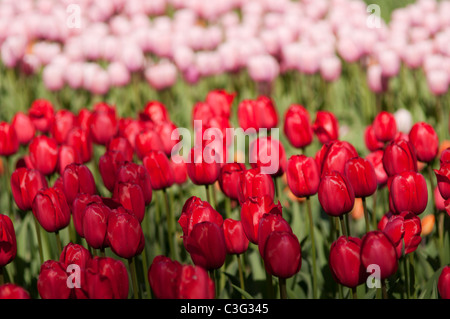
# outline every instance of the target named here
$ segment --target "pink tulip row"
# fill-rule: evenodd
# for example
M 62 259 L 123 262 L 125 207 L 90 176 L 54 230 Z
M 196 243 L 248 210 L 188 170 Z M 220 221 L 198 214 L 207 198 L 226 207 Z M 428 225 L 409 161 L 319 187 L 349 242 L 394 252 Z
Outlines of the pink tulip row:
M 410 69 L 423 68 L 431 91 L 438 95 L 447 92 L 450 78 L 450 1 L 424 0 L 394 11 L 389 25 L 377 20 L 363 1 L 335 0 L 270 1 L 266 0 L 209 0 L 159 0 L 69 1 L 42 0 L 38 1 L 25 0 L 17 1 L 8 0 L 0 2 L 0 35 L 1 59 L 8 68 L 17 67 L 28 73 L 35 73 L 43 67 L 43 80 L 49 90 L 58 90 L 66 85 L 75 89 L 84 88 L 96 94 L 105 94 L 110 88 L 130 83 L 133 72 L 142 74 L 151 86 L 158 90 L 173 86 L 179 74 L 190 83 L 195 83 L 199 78 L 246 69 L 253 81 L 270 83 L 282 73 L 293 69 L 305 74 L 320 74 L 325 81 L 333 81 L 341 76 L 342 60 L 348 63 L 361 62 L 367 70 L 367 80 L 371 90 L 378 93 L 387 89 L 387 80 L 398 75 L 402 63 Z M 175 9 L 172 17 L 166 15 L 169 8 Z M 100 61 L 108 63 L 106 67 L 100 66 Z

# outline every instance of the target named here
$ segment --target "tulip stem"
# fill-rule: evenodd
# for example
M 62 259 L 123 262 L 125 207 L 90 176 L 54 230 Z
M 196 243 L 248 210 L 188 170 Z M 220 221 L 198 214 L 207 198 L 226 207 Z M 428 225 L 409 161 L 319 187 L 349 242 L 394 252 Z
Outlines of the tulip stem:
M 128 262 L 131 276 L 133 289 L 134 299 L 138 299 L 138 287 L 136 273 L 135 258 L 133 257 L 128 259 Z
M 356 287 L 352 287 L 352 299 L 356 299 L 354 300 L 358 299 L 357 295 L 357 291 Z
M 370 224 L 368 212 L 367 208 L 366 199 L 365 197 L 362 197 L 363 208 L 365 221 L 366 232 L 367 234 L 370 230 Z
M 403 265 L 403 270 L 405 278 L 405 285 L 406 295 L 407 299 L 410 299 L 410 291 L 409 274 L 407 265 L 406 256 L 405 256 L 402 261 Z
M 266 285 L 268 297 L 268 299 L 273 299 L 273 292 L 272 275 L 266 271 Z
M 169 202 L 169 198 L 165 187 L 163 190 L 165 202 L 166 213 L 168 232 L 169 242 L 169 246 L 171 259 L 175 259 L 174 248 L 174 240 L 173 218 L 172 213 Z
M 241 260 L 241 256 L 242 255 L 238 254 L 236 256 L 238 264 L 239 274 L 240 283 L 240 287 L 244 292 L 245 290 L 245 286 L 243 270 Z M 245 298 L 242 294 L 242 299 L 246 299 Z
M 36 232 L 39 249 L 40 260 L 41 266 L 44 262 L 43 253 L 42 238 L 41 240 L 40 226 L 38 222 L 36 217 L 34 217 L 35 225 Z
M 443 251 L 444 247 L 444 217 L 443 213 L 438 211 L 436 206 L 435 199 L 434 195 L 432 195 L 433 203 L 433 207 L 435 216 L 435 220 L 437 221 L 439 244 L 439 252 L 441 263 L 445 262 L 444 261 L 444 255 Z M 428 163 L 427 166 L 428 173 L 431 187 L 431 194 L 434 194 L 435 187 L 434 184 L 434 180 L 435 176 L 433 173 L 432 167 L 431 163 Z
M 231 199 L 227 196 L 225 196 L 225 208 L 226 218 L 231 218 Z
M 287 299 L 286 281 L 286 279 L 284 278 L 279 278 L 279 283 L 280 295 L 280 299 Z
M 377 200 L 378 188 L 377 190 L 373 195 L 373 204 L 372 221 L 372 225 L 373 229 L 377 230 L 377 218 L 376 214 L 377 204 Z
M 341 226 L 343 235 L 347 238 L 348 238 L 347 226 L 346 225 L 343 215 L 341 215 L 340 214 L 339 219 Z
M 10 158 L 9 156 L 5 156 L 4 173 L 6 183 L 5 188 L 6 190 L 10 189 L 10 194 L 8 202 L 9 202 L 9 216 L 14 226 L 15 222 L 15 219 L 14 208 L 13 204 L 14 200 L 10 186 L 11 175 L 10 174 Z
M 211 197 L 209 189 L 209 185 L 205 185 L 206 196 L 207 198 L 208 203 L 212 205 Z
M 382 279 L 381 281 L 382 287 L 382 291 L 383 299 L 388 299 L 386 284 L 386 283 L 385 279 Z
M 150 286 L 148 278 L 148 266 L 147 259 L 146 248 L 145 245 L 142 253 L 142 257 L 143 275 L 145 281 L 145 285 L 148 299 L 152 299 Z
M 414 257 L 413 253 L 415 252 L 413 252 L 409 254 L 408 263 L 409 272 L 410 288 L 411 294 L 412 294 L 414 299 L 417 299 L 417 296 L 415 286 L 415 276 L 414 261 Z
M 62 246 L 60 237 L 59 232 L 60 231 L 56 231 L 55 234 L 57 246 L 57 250 L 58 254 L 56 261 L 57 260 L 60 258 L 62 251 Z
M 106 248 L 102 247 L 100 249 L 100 257 L 103 257 L 104 259 L 105 255 L 105 249 Z
M 3 267 L 0 267 L 0 286 L 2 286 L 5 282 L 4 280 Z
M 307 210 L 309 219 L 310 234 L 311 240 L 312 259 L 313 283 L 313 298 L 317 300 L 317 277 L 316 256 L 316 251 L 315 242 L 314 227 L 313 218 L 311 210 L 310 196 L 306 197 Z

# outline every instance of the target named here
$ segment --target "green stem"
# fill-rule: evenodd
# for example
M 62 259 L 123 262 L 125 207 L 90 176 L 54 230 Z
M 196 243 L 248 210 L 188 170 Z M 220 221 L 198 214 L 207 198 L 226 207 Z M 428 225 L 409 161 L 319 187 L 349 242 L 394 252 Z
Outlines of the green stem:
M 55 234 L 57 246 L 57 250 L 58 254 L 56 261 L 57 260 L 60 258 L 62 251 L 62 245 L 59 233 L 59 231 L 56 231 Z
M 432 165 L 433 164 L 429 163 L 427 165 L 428 176 L 430 181 L 432 198 L 433 202 L 433 209 L 435 216 L 435 220 L 437 221 L 438 235 L 438 246 L 441 263 L 444 262 L 444 228 L 444 218 L 443 212 L 439 212 L 437 209 L 434 196 L 434 192 L 435 188 L 434 181 L 435 175 L 433 174 Z
M 136 273 L 135 258 L 133 257 L 128 259 L 128 262 L 131 276 L 133 289 L 134 299 L 138 299 L 138 287 Z
M 41 266 L 44 262 L 43 251 L 42 241 L 41 237 L 40 226 L 36 217 L 34 217 L 35 225 L 36 232 L 39 249 L 39 252 Z
M 312 259 L 313 275 L 313 298 L 317 300 L 317 276 L 316 255 L 316 249 L 315 244 L 314 227 L 313 218 L 312 214 L 311 209 L 310 197 L 308 196 L 306 199 L 307 209 L 309 220 L 310 231 L 311 241 Z
M 407 299 L 410 299 L 410 292 L 409 273 L 406 259 L 406 255 L 405 257 L 402 261 L 403 265 L 403 269 L 405 278 L 404 280 L 405 280 L 406 295 Z
M 381 282 L 382 284 L 382 293 L 383 299 L 388 299 L 386 284 L 385 278 L 384 280 L 383 278 Z
M 376 214 L 377 204 L 377 200 L 378 188 L 377 190 L 373 195 L 373 204 L 372 221 L 372 226 L 375 231 L 377 228 L 377 218 Z
M 100 249 L 100 257 L 104 257 L 102 258 L 106 257 L 105 253 L 105 249 L 106 248 L 102 247 Z
M 415 274 L 414 261 L 414 252 L 413 252 L 409 254 L 408 262 L 409 274 L 409 279 L 413 281 L 411 282 L 410 280 L 410 286 L 411 294 L 415 300 L 416 298 L 417 300 L 417 292 L 415 288 L 415 282 L 416 282 L 415 278 L 416 272 Z
M 242 255 L 238 254 L 236 256 L 238 264 L 239 275 L 240 283 L 240 287 L 244 292 L 245 290 L 245 286 L 243 270 L 241 260 L 241 256 Z M 244 295 L 243 297 L 242 295 L 242 299 L 245 299 Z
M 4 170 L 5 182 L 5 188 L 9 193 L 9 197 L 8 201 L 9 207 L 9 216 L 14 226 L 15 222 L 14 201 L 14 200 L 10 186 L 11 175 L 10 172 L 10 158 L 9 156 L 5 156 Z
M 5 282 L 4 278 L 3 267 L 0 267 L 0 286 L 2 286 Z
M 211 197 L 209 189 L 209 185 L 205 185 L 206 196 L 207 198 L 207 202 L 212 205 Z
M 170 255 L 172 259 L 175 259 L 174 239 L 173 218 L 169 202 L 169 198 L 165 187 L 163 190 L 165 202 L 166 214 L 168 231 L 169 243 Z
M 341 226 L 343 235 L 348 238 L 348 234 L 346 224 L 344 220 L 344 218 L 342 214 L 341 216 L 340 214 L 339 219 Z
M 267 291 L 268 299 L 273 299 L 273 290 L 272 275 L 266 271 L 266 287 Z
M 287 299 L 286 281 L 286 279 L 284 278 L 279 278 L 279 283 L 280 295 L 280 299 Z
M 226 218 L 231 218 L 231 199 L 227 196 L 225 196 L 225 206 Z
M 358 299 L 357 295 L 357 291 L 356 287 L 353 287 L 352 290 L 352 298 L 356 300 L 357 299 Z
M 144 247 L 142 254 L 143 275 L 144 281 L 145 279 L 145 285 L 148 299 L 152 299 L 150 286 L 148 278 L 148 266 L 147 259 L 146 248 Z
M 363 207 L 365 222 L 366 229 L 366 233 L 368 233 L 370 230 L 370 222 L 367 208 L 366 199 L 365 197 L 362 197 Z

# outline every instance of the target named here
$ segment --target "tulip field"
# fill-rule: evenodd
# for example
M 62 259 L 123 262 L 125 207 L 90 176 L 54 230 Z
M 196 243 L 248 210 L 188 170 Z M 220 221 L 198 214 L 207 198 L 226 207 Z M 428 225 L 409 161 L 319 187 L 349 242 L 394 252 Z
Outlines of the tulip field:
M 0 8 L 0 299 L 450 299 L 450 1 L 272 0 L 2 0 Z

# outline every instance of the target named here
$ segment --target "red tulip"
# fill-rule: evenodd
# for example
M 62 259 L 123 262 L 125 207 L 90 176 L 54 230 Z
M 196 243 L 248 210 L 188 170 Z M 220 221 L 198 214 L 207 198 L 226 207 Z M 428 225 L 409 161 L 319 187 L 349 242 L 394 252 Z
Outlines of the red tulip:
M 287 165 L 287 169 L 286 173 L 288 186 L 294 195 L 298 197 L 308 197 L 312 196 L 317 193 L 319 185 L 320 179 L 320 172 L 316 162 L 313 158 L 302 155 L 294 155 L 289 158 Z
M 339 125 L 337 120 L 334 114 L 330 112 L 326 111 L 318 111 L 316 114 L 316 118 L 312 128 L 314 132 L 318 138 L 321 144 L 325 144 L 337 140 L 339 136 Z
M 391 182 L 389 195 L 395 212 L 400 213 L 404 211 L 410 211 L 417 215 L 421 214 L 426 208 L 428 201 L 428 192 L 425 178 L 421 174 L 409 171 L 411 172 L 404 172 L 395 176 Z
M 107 233 L 108 241 L 113 252 L 120 257 L 127 259 L 131 258 L 142 253 L 145 243 L 144 235 L 139 220 L 132 214 L 124 209 L 119 208 L 111 213 L 108 218 Z
M 395 247 L 388 237 L 383 232 L 377 231 L 372 231 L 363 236 L 361 247 L 361 262 L 365 269 L 374 264 L 380 267 L 380 280 L 386 279 L 395 273 L 398 268 L 398 260 Z
M 107 235 L 108 219 L 111 213 L 111 209 L 102 203 L 98 203 L 94 202 L 87 205 L 85 210 L 83 220 L 82 218 L 83 226 L 83 234 L 87 242 L 92 248 L 97 249 L 105 248 L 109 246 Z
M 167 157 L 164 152 L 160 151 L 149 151 L 142 161 L 150 177 L 151 187 L 156 190 L 159 190 L 171 187 L 175 181 L 174 176 L 174 172 Z
M 269 136 L 267 137 L 261 137 L 257 139 L 250 143 L 249 149 L 250 155 L 250 163 L 253 168 L 257 167 L 261 167 L 261 172 L 272 176 L 277 177 L 282 175 L 286 169 L 287 162 L 284 148 L 280 141 Z
M 108 144 L 107 150 L 119 151 L 122 152 L 126 161 L 130 162 L 133 160 L 134 150 L 134 149 L 127 139 L 123 137 L 115 137 L 110 140 Z
M 319 201 L 325 213 L 331 216 L 340 216 L 349 212 L 353 209 L 355 198 L 353 189 L 347 178 L 336 171 L 325 174 L 322 178 L 319 185 L 318 194 Z
M 33 202 L 32 209 L 33 213 L 40 224 L 47 232 L 56 232 L 68 226 L 70 219 L 70 210 L 63 192 L 59 189 L 55 188 L 48 188 L 46 189 L 42 189 L 38 191 Z
M 311 125 L 309 113 L 302 105 L 292 104 L 289 108 L 285 115 L 284 132 L 292 146 L 296 148 L 304 148 L 312 143 L 313 135 L 312 125 Z
M 270 213 L 282 215 L 282 208 L 280 202 L 276 205 L 273 203 L 273 199 L 268 196 L 262 196 L 260 197 L 249 197 L 245 202 L 241 204 L 241 220 L 244 231 L 246 235 L 250 242 L 257 244 L 258 242 L 258 234 L 260 221 L 262 217 L 266 214 Z
M 397 127 L 395 118 L 392 114 L 385 111 L 382 111 L 376 116 L 373 122 L 373 128 L 376 139 L 381 142 L 387 142 L 392 140 L 395 138 L 397 131 Z
M 444 150 L 443 150 L 440 156 L 440 164 L 441 168 L 444 164 L 446 164 L 450 163 L 450 147 Z
M 434 170 L 437 180 L 437 185 L 439 189 L 441 196 L 446 200 L 450 199 L 450 164 L 445 164 L 441 166 L 440 170 Z
M 38 292 L 42 299 L 68 299 L 72 296 L 72 292 L 74 289 L 69 288 L 67 284 L 68 274 L 66 271 L 66 268 L 64 264 L 60 262 L 51 260 L 47 260 L 41 266 L 37 284 Z
M 87 131 L 89 131 L 89 120 L 92 114 L 92 112 L 85 108 L 84 108 L 80 110 L 77 116 L 77 126 L 79 126 L 82 130 Z
M 21 168 L 16 169 L 11 176 L 11 186 L 12 194 L 17 205 L 21 210 L 26 211 L 31 209 L 33 201 L 36 195 L 39 190 L 44 189 L 48 187 L 47 182 L 44 176 L 37 170 L 33 169 Z
M 76 119 L 75 115 L 71 112 L 67 110 L 61 110 L 57 111 L 52 122 L 51 131 L 52 136 L 58 144 L 62 144 L 66 141 L 69 131 L 74 127 L 76 123 Z
M 128 183 L 135 184 L 140 186 L 144 196 L 145 204 L 146 205 L 150 204 L 152 197 L 152 191 L 151 178 L 147 170 L 143 165 L 139 165 L 131 162 L 127 162 L 118 168 L 116 175 L 116 182 L 123 182 Z
M 384 151 L 383 160 L 383 165 L 386 172 L 388 176 L 392 176 L 396 175 L 405 171 L 418 171 L 417 164 L 417 160 L 415 152 L 413 145 L 409 142 L 403 139 L 395 139 L 387 145 Z
M 93 149 L 92 141 L 87 130 L 85 130 L 79 127 L 73 127 L 69 132 L 66 139 L 66 145 L 71 146 L 79 155 L 82 163 L 86 163 L 90 161 L 92 157 Z
M 316 155 L 316 160 L 319 167 L 321 171 L 322 176 L 328 172 L 337 171 L 341 174 L 345 174 L 344 169 L 347 162 L 350 158 L 358 157 L 358 153 L 352 144 L 344 141 L 334 141 L 323 145 L 320 151 Z
M 414 147 L 416 151 L 416 155 L 418 160 L 424 162 L 431 162 L 438 155 L 439 143 L 438 137 L 433 127 L 425 122 L 419 122 L 414 125 L 411 130 L 409 134 L 409 140 Z
M 103 182 L 104 186 L 111 192 L 113 191 L 116 182 L 117 176 L 116 174 L 118 170 L 125 162 L 125 158 L 122 152 L 114 151 L 108 151 L 100 157 L 99 162 L 99 171 L 101 175 Z
M 246 171 L 245 164 L 233 162 L 235 163 L 227 163 L 222 166 L 219 177 L 219 184 L 222 191 L 226 196 L 234 200 L 238 200 L 239 190 L 239 181 L 240 173 Z
M 154 258 L 152 263 L 148 271 L 148 277 L 149 283 L 154 294 L 156 298 L 161 299 L 176 299 L 178 296 L 178 283 L 181 272 L 182 266 L 178 261 L 171 259 L 165 256 L 159 255 Z
M 220 159 L 218 155 L 213 148 L 207 146 L 201 147 L 197 146 L 197 147 L 192 148 L 189 154 L 189 160 L 187 163 L 187 172 L 189 177 L 194 184 L 199 185 L 209 185 L 214 183 L 218 178 L 220 173 L 221 163 Z
M 438 285 L 437 285 L 439 293 L 442 299 L 450 299 L 450 266 L 445 266 L 442 270 L 438 280 Z
M 262 173 L 260 168 L 255 168 L 240 172 L 239 182 L 239 186 L 238 199 L 241 204 L 245 202 L 249 197 L 256 197 L 269 196 L 273 200 L 275 192 L 274 182 L 270 176 L 266 174 Z
M 371 162 L 363 158 L 357 157 L 358 158 L 353 158 L 347 161 L 344 171 L 345 171 L 345 175 L 352 186 L 355 194 L 355 197 L 359 198 L 371 196 L 373 194 L 374 194 L 377 188 L 377 180 L 375 170 Z
M 14 154 L 18 151 L 19 147 L 19 142 L 14 127 L 8 123 L 4 122 L 0 122 L 0 156 L 9 156 Z
M 384 168 L 383 161 L 383 157 L 384 153 L 383 150 L 379 150 L 366 155 L 366 159 L 371 162 L 374 168 L 376 177 L 377 179 L 377 185 L 382 186 L 387 183 L 388 177 Z
M 129 118 L 121 118 L 119 121 L 119 136 L 124 137 L 126 138 L 134 150 L 135 150 L 136 146 L 135 144 L 136 136 L 149 125 L 150 122 L 144 122 L 137 120 L 136 120 Z
M 127 270 L 122 261 L 107 257 L 94 257 L 86 270 L 86 280 L 88 284 L 88 295 L 90 299 L 127 299 L 129 291 L 129 283 Z
M 187 180 L 187 166 L 184 158 L 179 155 L 173 155 L 169 160 L 171 166 L 174 173 L 174 180 L 176 184 L 180 185 L 184 184 Z
M 10 218 L 6 215 L 0 213 L 0 269 L 4 267 L 12 261 L 14 260 L 17 254 L 17 245 L 15 231 L 14 226 Z
M 280 214 L 269 213 L 262 216 L 259 222 L 258 233 L 258 247 L 261 257 L 264 257 L 264 250 L 266 243 L 267 239 L 272 232 L 277 231 L 282 231 L 292 233 L 292 230 L 289 224 Z
M 372 152 L 374 152 L 378 150 L 383 149 L 384 145 L 384 143 L 380 141 L 376 138 L 375 133 L 373 127 L 373 125 L 370 125 L 366 127 L 364 134 L 364 138 L 365 144 L 368 150 Z
M 11 122 L 11 124 L 14 129 L 15 130 L 18 142 L 22 145 L 26 145 L 32 140 L 35 135 L 35 128 L 29 116 L 22 112 L 17 112 L 14 116 Z
M 249 241 L 245 234 L 241 221 L 235 220 L 229 218 L 224 220 L 223 225 L 222 225 L 225 238 L 226 248 L 227 254 L 242 254 L 248 249 Z
M 63 187 L 64 193 L 68 204 L 71 206 L 78 193 L 85 193 L 91 195 L 96 194 L 96 187 L 93 175 L 87 166 L 80 164 L 69 164 L 65 169 L 62 175 Z
M 194 225 L 186 241 L 186 249 L 189 253 L 195 265 L 200 266 L 208 270 L 218 269 L 224 264 L 226 256 L 226 246 L 225 239 L 222 227 L 212 222 L 205 221 Z
M 434 196 L 434 200 L 436 208 L 439 211 L 445 211 L 445 200 L 441 195 L 438 187 L 435 187 L 434 191 L 433 192 Z
M 22 299 L 30 299 L 30 296 L 28 292 L 23 288 L 14 284 L 8 283 L 1 286 L 0 287 L 0 300 L 3 299 L 11 299 L 15 300 Z
M 250 128 L 255 130 L 266 129 L 277 127 L 278 123 L 278 115 L 272 100 L 268 97 L 264 96 L 260 96 L 255 100 L 244 100 L 239 104 L 238 109 L 238 114 L 239 126 L 245 131 Z
M 137 156 L 142 160 L 150 151 L 158 150 L 164 152 L 164 144 L 159 134 L 152 129 L 145 129 L 139 133 L 136 137 L 135 142 L 135 147 Z
M 119 203 L 132 214 L 141 222 L 144 218 L 145 214 L 145 201 L 143 193 L 141 188 L 138 184 L 126 183 L 117 181 L 113 194 L 113 199 Z
M 94 203 L 102 204 L 102 199 L 97 195 L 92 195 L 84 193 L 79 193 L 75 198 L 72 205 L 72 213 L 74 224 L 75 229 L 78 234 L 84 239 L 83 222 L 86 208 L 89 204 Z
M 77 244 L 70 243 L 65 246 L 61 254 L 59 261 L 65 265 L 68 266 L 72 264 L 79 265 L 80 269 L 85 270 L 91 261 L 92 257 L 91 253 L 87 249 L 82 246 Z
M 412 213 L 404 211 L 400 214 L 391 216 L 386 224 L 382 230 L 389 238 L 396 248 L 397 256 L 400 257 L 403 253 L 403 248 L 405 255 L 415 251 L 420 243 L 421 239 L 420 235 L 422 230 L 420 218 Z
M 210 105 L 205 102 L 196 102 L 192 110 L 192 120 L 193 122 L 198 120 L 203 122 L 206 123 L 210 118 L 215 116 L 215 112 L 218 110 L 213 109 Z
M 98 144 L 105 145 L 114 137 L 115 137 L 118 131 L 118 119 L 117 119 L 115 107 L 107 105 L 106 103 L 99 103 L 94 106 L 94 111 L 90 117 L 88 125 L 91 136 L 94 143 Z
M 205 100 L 208 105 L 209 105 L 211 110 L 216 116 L 220 116 L 228 118 L 230 117 L 230 112 L 233 101 L 237 93 L 228 93 L 227 91 L 218 89 L 219 90 L 213 90 L 208 93 Z
M 302 262 L 301 257 L 301 249 L 300 244 L 296 236 L 292 233 L 284 231 L 273 231 L 267 238 L 264 249 L 264 264 L 267 272 L 280 278 L 288 278 L 293 276 L 300 271 Z
M 172 134 L 177 128 L 177 126 L 171 122 L 161 122 L 157 124 L 156 123 L 154 130 L 160 137 L 163 147 L 162 151 L 163 150 L 167 156 L 170 156 L 174 148 L 180 141 L 180 139 L 178 139 L 172 138 Z
M 36 99 L 32 104 L 29 110 L 28 114 L 35 128 L 43 133 L 47 133 L 50 129 L 53 121 L 54 114 L 54 110 L 53 105 L 49 101 L 42 99 Z
M 58 153 L 58 157 L 57 168 L 61 176 L 62 175 L 63 175 L 65 168 L 71 164 L 81 164 L 82 162 L 81 157 L 77 150 L 73 147 L 67 145 L 63 145 L 59 147 Z
M 329 266 L 334 279 L 340 284 L 350 288 L 354 288 L 363 283 L 364 283 L 366 276 L 366 272 L 361 262 L 361 240 L 358 238 L 341 236 L 331 245 L 329 257 Z
M 29 158 L 33 168 L 38 169 L 42 174 L 46 175 L 50 175 L 55 171 L 58 158 L 58 147 L 56 142 L 53 138 L 49 138 L 45 135 L 41 135 L 34 138 L 29 146 Z
M 214 299 L 215 295 L 215 287 L 214 283 L 210 278 L 206 270 L 201 267 L 197 266 L 188 265 L 184 265 L 181 269 L 180 276 L 178 282 L 178 299 Z
M 144 121 L 151 121 L 155 123 L 164 122 L 169 120 L 169 115 L 166 108 L 164 104 L 158 101 L 149 101 L 146 105 L 144 109 L 140 114 L 140 119 Z

